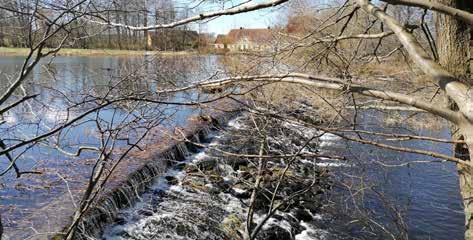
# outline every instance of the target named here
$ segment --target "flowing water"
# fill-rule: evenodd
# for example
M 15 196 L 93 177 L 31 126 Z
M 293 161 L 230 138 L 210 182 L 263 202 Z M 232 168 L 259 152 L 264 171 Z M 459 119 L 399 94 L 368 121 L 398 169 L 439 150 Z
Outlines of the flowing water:
M 436 159 L 426 156 L 380 149 L 372 146 L 350 142 L 334 137 L 327 141 L 327 151 L 338 154 L 342 153 L 350 159 L 350 166 L 333 170 L 334 178 L 341 183 L 344 190 L 342 196 L 346 197 L 348 193 L 357 195 L 357 204 L 352 203 L 345 198 L 339 199 L 338 210 L 345 209 L 345 214 L 356 214 L 355 206 L 364 207 L 370 211 L 369 215 L 373 220 L 383 224 L 396 231 L 406 231 L 410 239 L 463 239 L 464 229 L 464 217 L 461 197 L 459 192 L 458 177 L 455 164 L 447 162 L 436 162 Z M 403 120 L 396 124 L 390 124 L 388 113 L 372 110 L 364 111 L 359 120 L 361 130 L 378 131 L 427 136 L 446 139 L 450 139 L 450 132 L 446 122 L 439 120 L 433 120 L 427 115 L 404 112 L 399 113 L 399 119 L 413 119 L 409 120 Z M 407 148 L 416 148 L 452 155 L 452 144 L 420 141 L 414 141 L 397 142 L 389 141 L 383 142 Z M 353 234 L 363 232 L 358 229 L 352 228 Z M 412 164 L 401 165 L 408 162 Z M 401 218 L 395 214 L 400 213 Z M 382 239 L 390 237 L 386 235 Z
M 463 239 L 463 215 L 456 168 L 453 164 L 442 162 L 427 162 L 435 159 L 413 154 L 394 152 L 346 141 L 332 134 L 326 134 L 321 137 L 320 150 L 324 153 L 347 156 L 348 160 L 343 162 L 326 159 L 317 163 L 318 167 L 329 169 L 335 185 L 334 191 L 328 196 L 330 200 L 326 209 L 312 216 L 311 220 L 300 221 L 297 226 L 281 219 L 271 218 L 268 222 L 266 228 L 276 225 L 288 231 L 293 239 L 349 239 L 357 237 L 363 239 L 387 239 L 405 233 L 411 239 Z M 180 180 L 170 184 L 165 177 L 158 178 L 152 188 L 135 207 L 122 211 L 116 223 L 107 228 L 103 239 L 222 239 L 219 234 L 223 219 L 221 214 L 245 216 L 245 207 L 237 197 L 224 193 L 213 196 L 197 191 L 184 190 L 181 185 L 186 177 L 184 171 L 170 170 L 165 176 L 174 176 Z M 405 121 L 400 125 L 389 124 L 388 118 L 385 113 L 369 110 L 360 115 L 360 129 L 375 131 L 389 131 L 401 134 L 418 134 L 448 139 L 450 133 L 445 122 L 437 121 L 437 125 L 415 124 L 427 117 L 420 114 L 412 124 Z M 404 147 L 415 147 L 451 155 L 451 145 L 443 143 L 430 143 L 415 141 L 396 143 Z M 187 162 L 197 162 L 210 157 L 205 150 L 188 158 Z M 242 121 L 232 120 L 228 127 L 237 129 L 246 127 Z M 366 228 L 353 219 L 370 219 L 369 225 L 374 228 Z M 210 145 L 218 145 L 221 140 L 228 136 L 223 133 L 214 138 Z M 410 165 L 396 166 L 409 161 Z M 401 117 L 409 116 L 409 113 L 401 113 Z M 278 139 L 283 142 L 291 142 L 287 139 Z M 302 134 L 312 132 L 303 129 Z M 414 163 L 417 161 L 428 161 L 424 163 Z
M 463 239 L 463 215 L 455 165 L 443 162 L 417 163 L 395 167 L 401 162 L 432 161 L 432 158 L 412 154 L 393 152 L 359 144 L 347 142 L 333 135 L 325 134 L 320 145 L 321 149 L 328 153 L 348 156 L 348 162 L 325 161 L 318 163 L 319 167 L 328 168 L 337 186 L 332 197 L 334 210 L 313 217 L 313 222 L 300 222 L 302 227 L 294 239 L 335 239 L 337 230 L 358 236 L 366 236 L 366 232 L 353 224 L 347 224 L 347 216 L 361 213 L 354 210 L 357 205 L 369 210 L 369 219 L 395 230 L 407 230 L 410 239 Z M 218 68 L 216 56 L 192 56 L 148 61 L 138 58 L 100 57 L 56 57 L 53 63 L 44 61 L 31 77 L 30 84 L 24 86 L 29 93 L 41 93 L 38 99 L 7 115 L 2 116 L 6 123 L 0 126 L 3 139 L 12 138 L 20 133 L 26 136 L 46 131 L 74 115 L 74 112 L 60 111 L 69 103 L 62 93 L 68 93 L 69 97 L 99 94 L 111 82 L 116 81 L 119 75 L 128 75 L 133 77 L 124 91 L 132 91 L 143 88 L 153 91 L 161 84 L 169 84 L 168 79 L 180 79 L 183 83 L 211 76 Z M 137 239 L 185 239 L 181 233 L 189 234 L 188 239 L 220 239 L 218 227 L 208 231 L 208 226 L 219 226 L 222 214 L 240 214 L 244 211 L 240 201 L 227 194 L 207 195 L 197 192 L 185 192 L 177 184 L 168 184 L 174 178 L 183 181 L 180 169 L 172 169 L 156 179 L 155 183 L 135 206 L 122 211 L 115 224 L 108 227 L 104 239 L 131 239 L 130 233 Z M 21 168 L 42 171 L 43 175 L 23 177 L 17 180 L 12 173 L 0 179 L 0 211 L 6 231 L 16 228 L 25 217 L 43 207 L 50 201 L 64 194 L 68 189 L 76 190 L 83 186 L 79 183 L 90 174 L 90 153 L 85 153 L 81 159 L 69 158 L 48 147 L 36 146 L 23 155 L 19 164 Z M 385 113 L 369 110 L 359 117 L 360 128 L 373 131 L 384 129 L 397 133 L 412 133 L 449 139 L 450 133 L 444 121 L 434 125 L 418 124 L 430 121 L 424 116 L 417 116 L 417 125 L 404 122 L 400 125 L 389 124 Z M 98 140 L 85 119 L 83 124 L 70 129 L 64 141 L 96 146 Z M 183 107 L 168 106 L 161 110 L 170 116 L 164 127 L 185 126 L 189 116 L 196 113 L 195 109 Z M 5 88 L 7 82 L 11 80 L 22 61 L 22 57 L 0 57 L 0 89 Z M 453 148 L 449 144 L 406 141 L 399 144 L 405 147 L 417 147 L 450 155 Z M 177 94 L 167 98 L 179 102 L 201 98 L 198 92 L 184 94 Z M 208 157 L 206 150 L 187 156 L 187 162 L 198 161 Z M 347 186 L 352 186 L 357 198 L 356 202 L 346 202 Z M 100 114 L 105 119 L 110 118 L 116 110 L 106 109 Z M 225 137 L 217 134 L 209 144 L 218 144 L 219 139 Z M 333 223 L 346 224 L 340 228 L 329 226 L 333 218 Z M 243 126 L 234 121 L 229 127 L 238 128 Z M 0 164 L 2 170 L 6 165 L 6 159 L 2 158 Z M 197 219 L 188 218 L 199 214 L 208 216 Z M 367 191 L 357 191 L 361 182 Z M 125 106 L 118 114 L 126 114 Z M 401 211 L 401 220 L 394 215 Z M 407 117 L 409 113 L 402 113 L 400 117 Z M 68 146 L 69 151 L 77 146 Z M 167 223 L 167 228 L 158 228 Z M 384 235 L 374 238 L 384 239 Z M 132 70 L 140 66 L 139 71 Z

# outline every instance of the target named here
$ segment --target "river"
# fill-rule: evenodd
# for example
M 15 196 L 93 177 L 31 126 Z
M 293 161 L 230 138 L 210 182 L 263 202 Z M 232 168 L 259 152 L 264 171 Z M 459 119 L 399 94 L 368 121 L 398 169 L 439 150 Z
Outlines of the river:
M 327 159 L 316 164 L 321 168 L 328 170 L 335 187 L 327 195 L 326 206 L 308 222 L 301 221 L 299 228 L 306 229 L 291 237 L 298 239 L 397 239 L 402 237 L 412 239 L 462 239 L 464 232 L 463 228 L 464 218 L 456 168 L 453 163 L 437 162 L 432 158 L 414 154 L 394 152 L 347 141 L 331 134 L 321 136 L 320 149 L 323 154 L 340 155 L 346 156 L 347 160 L 342 162 Z M 171 227 L 167 226 L 166 222 L 173 222 L 173 216 L 178 219 L 187 219 L 174 211 L 191 214 L 212 216 L 220 211 L 227 211 L 231 214 L 245 215 L 245 207 L 240 206 L 240 199 L 221 193 L 212 199 L 216 201 L 205 200 L 211 196 L 183 189 L 180 185 L 167 185 L 165 178 L 158 178 L 151 189 L 135 207 L 122 211 L 117 222 L 109 227 L 104 236 L 107 239 L 128 239 L 131 235 L 136 239 L 149 239 L 158 236 L 168 236 L 172 239 L 186 239 Z M 427 125 L 423 121 L 429 117 L 418 113 L 413 117 L 411 112 L 401 112 L 400 117 L 412 118 L 397 124 L 391 124 L 387 113 L 368 109 L 359 115 L 360 130 L 392 132 L 400 134 L 416 134 L 448 139 L 450 132 L 445 122 L 441 120 L 433 120 Z M 405 141 L 393 144 L 405 147 L 412 147 L 451 154 L 451 144 L 414 141 Z M 220 239 L 214 235 L 205 235 L 212 231 L 195 222 L 196 240 L 206 236 L 210 239 Z M 205 150 L 200 153 L 190 156 L 188 161 L 198 161 L 209 156 Z M 237 120 L 232 121 L 228 128 L 252 128 Z M 226 138 L 228 133 L 220 133 L 211 145 L 217 145 Z M 166 174 L 186 179 L 185 173 L 173 170 Z M 278 224 L 294 231 L 283 222 L 272 219 L 272 224 Z M 211 208 L 200 208 L 208 202 L 213 203 Z M 160 197 L 170 202 L 160 203 Z M 279 138 L 283 142 L 292 142 L 288 139 Z M 182 204 L 183 198 L 192 203 Z M 192 199 L 198 199 L 195 204 Z M 412 164 L 401 165 L 408 162 Z M 301 130 L 307 132 L 311 130 Z
M 344 216 L 360 216 L 367 217 L 379 223 L 383 223 L 395 232 L 403 231 L 410 239 L 463 239 L 464 229 L 464 217 L 461 196 L 459 192 L 458 176 L 455 164 L 448 162 L 438 162 L 433 158 L 416 154 L 404 153 L 380 149 L 375 147 L 346 141 L 335 137 L 330 139 L 326 146 L 326 151 L 347 156 L 349 160 L 348 165 L 333 170 L 333 178 L 340 184 L 341 190 L 339 195 L 335 194 L 337 210 L 339 215 L 342 211 Z M 360 125 L 358 129 L 363 130 L 427 136 L 443 139 L 450 139 L 450 133 L 447 122 L 440 119 L 435 119 L 425 113 L 405 112 L 398 112 L 396 121 L 392 122 L 391 112 L 371 110 L 365 110 L 360 115 L 358 121 Z M 452 155 L 452 144 L 421 141 L 416 140 L 396 142 L 385 140 L 381 142 L 407 148 L 414 148 L 437 152 L 448 155 Z M 356 235 L 364 231 L 349 225 L 348 229 Z M 381 138 L 370 138 L 365 136 L 365 139 L 375 139 L 379 142 Z M 386 239 L 392 236 L 386 235 L 378 239 Z M 348 197 L 354 195 L 354 198 Z
M 187 55 L 179 56 L 149 56 L 141 57 L 58 57 L 43 59 L 33 71 L 23 88 L 28 94 L 39 94 L 39 96 L 2 116 L 4 122 L 0 127 L 2 137 L 7 145 L 18 143 L 17 139 L 26 139 L 45 133 L 93 107 L 95 103 L 88 104 L 81 102 L 108 94 L 125 95 L 130 92 L 139 91 L 149 94 L 159 88 L 170 84 L 183 85 L 206 77 L 216 72 L 218 65 L 216 56 Z M 75 197 L 79 195 L 91 171 L 96 153 L 85 151 L 78 157 L 67 156 L 54 148 L 55 142 L 51 141 L 42 144 L 28 145 L 30 149 L 21 155 L 17 162 L 18 167 L 23 170 L 40 172 L 42 174 L 27 174 L 17 179 L 13 171 L 0 178 L 0 211 L 6 235 L 10 232 L 30 232 L 34 227 L 39 232 L 51 230 L 40 226 L 45 222 L 52 222 L 48 225 L 54 225 L 53 219 L 62 217 L 62 211 L 46 214 L 43 220 L 33 216 L 56 200 L 71 191 Z M 97 126 L 93 121 L 98 118 L 104 124 L 131 121 L 130 112 L 141 116 L 163 118 L 156 131 L 162 132 L 187 125 L 189 117 L 199 112 L 198 108 L 163 104 L 158 106 L 151 104 L 138 107 L 123 105 L 108 107 L 88 115 L 72 126 L 65 129 L 58 136 L 62 149 L 74 153 L 79 146 L 99 147 L 100 143 Z M 0 89 L 6 89 L 8 83 L 13 81 L 24 60 L 24 57 L 0 57 Z M 196 101 L 206 96 L 193 90 L 189 92 L 163 95 L 161 99 L 174 102 Z M 0 169 L 5 169 L 9 161 L 3 156 L 0 160 Z M 128 136 L 132 141 L 136 133 L 129 131 Z M 118 147 L 126 145 L 126 141 L 118 141 Z M 26 147 L 15 150 L 15 154 L 20 154 Z M 109 89 L 119 83 L 120 89 Z M 155 143 L 156 139 L 150 139 L 149 143 Z M 64 203 L 65 208 L 73 207 Z M 21 89 L 17 94 L 22 97 Z
M 421 163 L 395 167 L 382 166 L 379 162 L 393 165 L 409 161 L 424 161 L 433 159 L 412 154 L 392 152 L 354 143 L 350 143 L 332 136 L 324 140 L 323 147 L 324 151 L 348 156 L 349 161 L 344 165 L 325 165 L 333 174 L 334 181 L 341 187 L 334 190 L 339 193 L 332 196 L 335 209 L 327 217 L 341 218 L 360 213 L 355 206 L 362 206 L 369 211 L 369 216 L 392 229 L 406 227 L 410 239 L 462 239 L 464 218 L 458 184 L 458 178 L 455 166 L 450 163 Z M 42 94 L 29 105 L 25 105 L 2 118 L 7 122 L 0 126 L 5 139 L 20 133 L 26 136 L 45 131 L 67 119 L 70 113 L 62 109 L 72 103 L 66 97 L 74 98 L 99 93 L 103 87 L 117 80 L 118 76 L 126 75 L 142 81 L 131 81 L 128 86 L 131 91 L 143 88 L 153 92 L 159 84 L 169 84 L 166 80 L 177 79 L 178 85 L 209 77 L 219 69 L 218 56 L 178 56 L 149 61 L 144 58 L 102 57 L 55 57 L 52 62 L 44 61 L 35 70 L 25 88 L 28 92 Z M 66 157 L 50 147 L 36 146 L 22 156 L 18 164 L 22 168 L 42 171 L 42 175 L 28 175 L 17 180 L 12 173 L 0 178 L 0 211 L 6 232 L 24 225 L 18 224 L 31 214 L 67 191 L 67 187 L 77 191 L 83 185 L 79 182 L 90 174 L 90 164 L 85 164 L 93 155 L 86 153 L 81 157 L 83 164 L 75 158 Z M 385 113 L 368 109 L 359 118 L 360 128 L 372 131 L 387 130 L 398 133 L 413 133 L 449 139 L 450 132 L 445 122 L 438 121 L 434 124 L 412 124 L 404 121 L 399 125 L 390 124 Z M 97 146 L 97 139 L 90 125 L 84 119 L 84 123 L 70 129 L 64 138 L 65 142 L 73 142 Z M 171 116 L 165 123 L 166 128 L 170 129 L 176 126 L 185 126 L 189 116 L 198 112 L 196 108 L 169 106 L 162 110 Z M 0 57 L 0 87 L 4 88 L 22 62 L 23 57 Z M 399 144 L 406 147 L 417 147 L 446 154 L 452 154 L 452 147 L 448 144 L 407 141 Z M 354 191 L 360 187 L 360 181 L 369 189 L 358 194 L 355 203 L 346 201 L 346 186 L 352 186 Z M 187 101 L 201 98 L 199 93 L 194 92 L 186 95 L 177 94 L 166 98 L 176 101 Z M 355 235 L 362 235 L 359 228 L 348 224 L 342 230 Z M 403 224 L 394 224 L 392 212 L 401 212 Z M 421 115 L 415 117 L 417 123 L 425 123 L 431 121 L 426 117 Z M 113 110 L 109 109 L 101 113 L 104 119 L 109 118 Z M 7 160 L 2 157 L 0 164 L 2 169 L 6 166 Z M 63 180 L 63 176 L 70 176 L 69 187 Z M 74 149 L 75 145 L 69 145 L 68 150 Z M 123 108 L 119 114 L 127 113 Z M 383 199 L 390 199 L 389 205 Z M 410 113 L 400 113 L 405 117 Z M 345 223 L 339 218 L 338 223 Z M 30 107 L 35 109 L 32 114 Z

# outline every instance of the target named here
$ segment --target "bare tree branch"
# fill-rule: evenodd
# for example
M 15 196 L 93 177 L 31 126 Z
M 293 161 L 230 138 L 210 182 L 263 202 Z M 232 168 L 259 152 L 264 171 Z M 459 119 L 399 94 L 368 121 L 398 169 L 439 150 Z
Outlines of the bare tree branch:
M 473 93 L 467 85 L 457 80 L 452 74 L 447 71 L 436 62 L 426 53 L 424 49 L 410 32 L 404 27 L 394 18 L 390 16 L 367 0 L 355 0 L 362 9 L 376 17 L 389 27 L 397 36 L 399 40 L 415 62 L 420 68 L 425 73 L 434 79 L 446 93 L 450 97 L 455 101 L 464 117 L 469 120 L 473 120 L 473 104 L 470 103 L 473 99 Z
M 233 77 L 199 83 L 192 87 L 221 87 L 225 85 L 230 85 L 239 82 L 252 82 L 275 83 L 293 83 L 306 85 L 319 88 L 323 88 L 356 93 L 366 96 L 372 97 L 385 100 L 393 101 L 415 107 L 437 115 L 453 122 L 458 122 L 460 118 L 459 114 L 446 108 L 427 102 L 415 97 L 385 90 L 379 90 L 354 84 L 335 78 L 326 77 L 297 73 L 288 73 L 290 74 L 276 75 L 264 75 Z
M 173 22 L 164 24 L 160 24 L 148 26 L 132 26 L 120 23 L 110 22 L 105 18 L 101 17 L 102 21 L 98 21 L 90 19 L 88 21 L 98 24 L 124 28 L 135 31 L 143 31 L 148 30 L 168 28 L 172 28 L 194 22 L 216 17 L 220 16 L 231 15 L 248 12 L 271 7 L 278 6 L 290 0 L 271 0 L 266 2 L 258 3 L 248 3 L 243 5 L 222 10 L 204 13 L 194 16 Z
M 412 6 L 435 11 L 452 16 L 463 21 L 468 24 L 473 26 L 473 14 L 463 10 L 455 8 L 442 4 L 437 1 L 415 0 L 381 0 L 381 1 L 394 5 Z

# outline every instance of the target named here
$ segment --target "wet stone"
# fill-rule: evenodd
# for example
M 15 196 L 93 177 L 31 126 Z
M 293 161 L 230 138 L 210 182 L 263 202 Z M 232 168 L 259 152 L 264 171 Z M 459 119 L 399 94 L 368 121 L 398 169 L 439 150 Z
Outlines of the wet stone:
M 238 177 L 243 179 L 247 179 L 251 177 L 252 176 L 251 173 L 250 173 L 246 171 L 239 171 L 238 173 Z
M 178 224 L 175 229 L 176 233 L 177 234 L 181 236 L 186 236 L 188 232 L 188 230 L 186 226 L 182 224 Z
M 153 196 L 160 197 L 164 196 L 166 193 L 161 189 L 155 189 L 153 192 Z
M 310 213 L 306 210 L 301 208 L 296 208 L 293 213 L 295 218 L 301 221 L 303 221 L 307 222 L 312 220 L 312 217 Z
M 175 169 L 180 171 L 181 170 L 182 170 L 188 165 L 185 163 L 178 163 L 177 165 L 176 163 Z
M 166 181 L 171 185 L 176 185 L 179 181 L 176 177 L 172 176 L 165 176 Z
M 121 225 L 123 225 L 127 223 L 126 219 L 122 217 L 119 216 L 114 219 L 114 224 Z
M 208 192 L 212 194 L 217 194 L 221 192 L 221 188 L 220 190 L 216 185 L 212 184 L 206 184 L 205 187 L 206 187 Z
M 262 231 L 258 237 L 258 240 L 289 240 L 294 239 L 293 234 L 292 234 L 283 228 L 276 226 L 272 226 Z
M 230 193 L 234 196 L 240 199 L 246 199 L 250 198 L 251 194 L 250 191 L 245 191 L 247 190 L 241 191 L 242 190 L 238 191 L 233 190 L 235 189 L 230 189 Z
M 123 230 L 118 233 L 117 234 L 117 235 L 122 237 L 125 238 L 131 238 L 130 234 L 124 230 Z
M 223 180 L 224 180 L 224 184 L 230 185 L 234 185 L 235 183 L 234 179 L 226 177 L 224 177 Z
M 194 172 L 198 170 L 198 167 L 196 165 L 190 164 L 186 166 L 185 165 L 185 170 L 187 173 Z
M 304 202 L 300 204 L 302 205 L 301 206 L 306 209 L 310 211 L 311 212 L 317 212 L 318 208 L 319 210 L 320 205 L 314 202 Z
M 199 147 L 191 143 L 186 142 L 186 146 L 189 152 L 194 153 L 195 153 L 199 152 L 202 148 Z
M 155 213 L 151 210 L 149 209 L 140 209 L 138 212 L 139 215 L 146 216 L 151 216 Z

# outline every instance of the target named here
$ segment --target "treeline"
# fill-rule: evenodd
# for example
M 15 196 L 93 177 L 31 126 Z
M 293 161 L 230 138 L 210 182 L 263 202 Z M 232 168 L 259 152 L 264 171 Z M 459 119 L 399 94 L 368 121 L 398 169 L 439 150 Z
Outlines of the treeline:
M 64 44 L 64 47 L 92 49 L 98 48 L 138 50 L 186 50 L 204 46 L 208 43 L 206 34 L 200 34 L 188 26 L 171 29 L 162 29 L 154 31 L 134 31 L 124 28 L 104 26 L 91 22 L 85 18 L 74 22 L 68 29 L 63 29 L 47 42 L 50 47 L 54 47 L 67 35 L 69 36 Z M 86 7 L 94 9 L 83 9 L 83 11 L 94 12 L 96 19 L 136 26 L 146 26 L 171 22 L 177 19 L 189 16 L 192 12 L 187 6 L 176 6 L 172 0 L 121 0 L 109 1 L 97 0 Z M 29 47 L 36 38 L 40 38 L 46 28 L 47 21 L 32 20 L 23 13 L 35 11 L 34 1 L 26 0 L 0 0 L 0 47 Z M 55 18 L 56 10 L 53 0 L 50 4 L 37 7 L 37 12 L 46 18 Z

